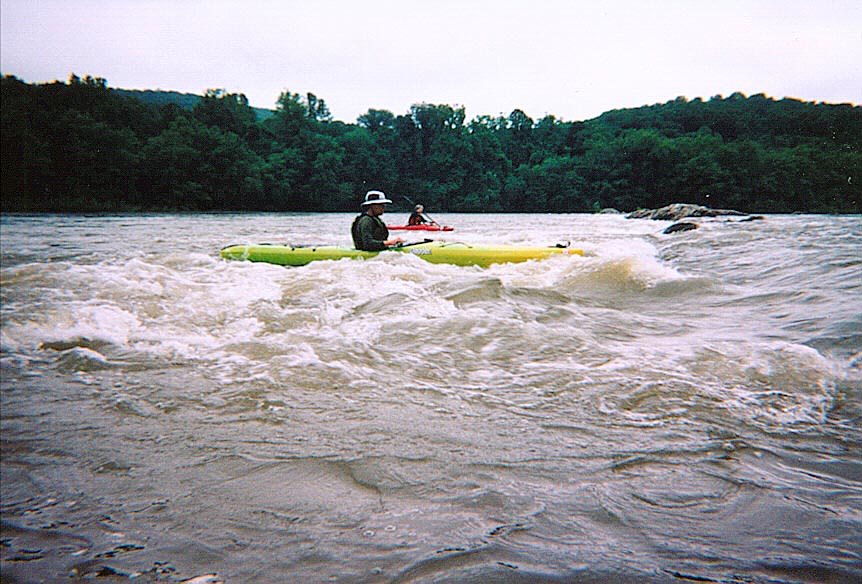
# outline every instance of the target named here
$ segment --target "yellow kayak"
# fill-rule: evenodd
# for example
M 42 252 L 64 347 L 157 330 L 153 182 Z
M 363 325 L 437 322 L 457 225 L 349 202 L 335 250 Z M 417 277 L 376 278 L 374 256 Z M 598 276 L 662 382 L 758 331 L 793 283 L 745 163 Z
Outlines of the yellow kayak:
M 348 258 L 372 258 L 381 253 L 410 253 L 432 263 L 444 263 L 462 266 L 474 266 L 487 267 L 493 264 L 504 263 L 513 263 L 544 259 L 556 255 L 583 255 L 583 250 L 567 247 L 531 247 L 504 245 L 475 245 L 457 242 L 452 243 L 428 241 L 421 243 L 405 245 L 378 252 L 371 252 L 336 246 L 297 246 L 266 244 L 248 245 L 233 245 L 221 249 L 221 257 L 232 260 L 244 260 L 292 266 L 303 266 L 313 261 L 326 260 L 336 260 Z

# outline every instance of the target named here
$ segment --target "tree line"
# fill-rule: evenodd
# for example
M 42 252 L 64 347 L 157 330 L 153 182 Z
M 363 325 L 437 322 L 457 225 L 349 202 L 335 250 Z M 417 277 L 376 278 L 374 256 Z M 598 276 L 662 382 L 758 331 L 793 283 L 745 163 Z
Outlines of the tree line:
M 612 111 L 587 121 L 563 121 L 550 114 L 536 121 L 517 108 L 507 116 L 480 116 L 468 121 L 463 107 L 421 103 L 400 115 L 371 108 L 353 123 L 334 121 L 323 98 L 283 91 L 272 114 L 261 120 L 244 95 L 211 88 L 192 105 L 150 103 L 109 87 L 103 78 L 71 76 L 67 83 L 29 84 L 7 74 L 2 79 L 2 211 L 9 212 L 246 211 L 353 211 L 369 188 L 412 198 L 434 212 L 590 212 L 609 207 L 625 211 L 683 202 L 755 213 L 861 213 L 862 198 L 862 107 L 743 95 L 689 100 L 681 97 L 667 103 Z

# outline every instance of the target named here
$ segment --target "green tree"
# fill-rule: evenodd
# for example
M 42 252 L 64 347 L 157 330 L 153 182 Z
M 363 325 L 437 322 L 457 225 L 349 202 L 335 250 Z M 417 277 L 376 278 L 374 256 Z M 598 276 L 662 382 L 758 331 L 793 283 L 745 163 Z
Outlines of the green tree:
M 240 136 L 246 136 L 256 124 L 256 116 L 245 95 L 241 94 L 226 93 L 224 89 L 209 89 L 198 104 L 193 108 L 193 116 L 204 125 L 216 127 L 226 132 L 231 132 Z
M 144 173 L 141 178 L 141 189 L 146 195 L 150 208 L 191 210 L 195 211 L 257 209 L 264 203 L 262 169 L 264 164 L 233 132 L 225 132 L 213 126 L 206 126 L 192 119 L 177 118 L 167 130 L 147 143 L 144 149 Z
M 353 211 L 359 203 L 359 197 L 367 191 L 373 188 L 391 192 L 398 182 L 396 164 L 388 145 L 391 144 L 391 135 L 395 132 L 390 128 L 387 135 L 381 127 L 371 132 L 364 127 L 356 127 L 337 139 L 343 152 L 341 185 L 345 193 L 350 193 L 343 206 L 337 209 L 341 211 Z
M 40 138 L 32 144 L 37 151 L 34 158 L 40 162 L 28 175 L 28 187 L 35 193 L 42 193 L 33 201 L 35 210 L 73 211 L 82 208 L 94 211 L 106 211 L 135 205 L 137 197 L 133 182 L 128 178 L 136 176 L 139 144 L 132 132 L 126 129 L 114 129 L 84 113 L 73 110 L 68 110 L 57 115 L 37 116 L 35 120 L 40 126 Z
M 370 132 L 375 133 L 389 131 L 394 131 L 394 126 L 395 116 L 390 111 L 370 109 L 365 114 L 358 116 L 358 124 L 366 129 Z
M 534 149 L 533 134 L 534 121 L 520 109 L 512 111 L 501 131 L 501 143 L 504 151 L 514 167 L 529 163 Z

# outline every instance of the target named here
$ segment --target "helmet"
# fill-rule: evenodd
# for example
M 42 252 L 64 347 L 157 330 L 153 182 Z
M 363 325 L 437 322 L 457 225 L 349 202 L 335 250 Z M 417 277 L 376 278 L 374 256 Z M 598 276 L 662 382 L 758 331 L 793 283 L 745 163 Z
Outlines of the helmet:
M 385 197 L 387 196 L 381 191 L 375 190 L 371 190 L 366 193 L 364 201 L 361 204 L 363 207 L 368 205 L 379 204 L 386 204 L 393 202 Z

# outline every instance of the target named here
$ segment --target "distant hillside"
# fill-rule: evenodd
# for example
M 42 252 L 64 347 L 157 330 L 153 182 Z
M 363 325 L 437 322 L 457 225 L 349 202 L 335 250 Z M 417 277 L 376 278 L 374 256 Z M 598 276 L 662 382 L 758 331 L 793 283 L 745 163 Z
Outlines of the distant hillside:
M 204 98 L 200 95 L 173 91 L 155 90 L 136 90 L 112 88 L 113 91 L 125 97 L 135 98 L 143 102 L 158 105 L 162 105 L 173 103 L 187 109 L 192 109 Z M 263 108 L 252 107 L 258 121 L 264 120 L 275 114 L 274 111 Z

